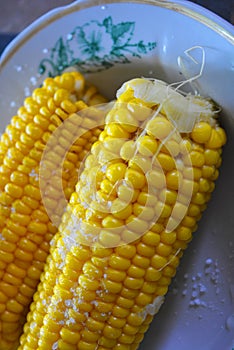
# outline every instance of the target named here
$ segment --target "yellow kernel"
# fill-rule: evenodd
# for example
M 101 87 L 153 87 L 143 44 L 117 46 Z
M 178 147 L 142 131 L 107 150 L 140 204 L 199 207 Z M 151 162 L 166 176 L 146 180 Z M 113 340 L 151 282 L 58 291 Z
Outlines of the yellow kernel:
M 6 295 L 11 298 L 14 298 L 18 292 L 18 287 L 14 285 L 12 285 L 6 282 L 2 281 L 0 281 L 0 291 L 1 291 Z
M 160 270 L 165 266 L 166 266 L 168 262 L 167 259 L 163 256 L 161 256 L 157 254 L 155 254 L 151 259 L 151 263 L 152 267 L 154 267 L 157 271 L 157 269 Z
M 205 164 L 210 166 L 215 165 L 218 163 L 220 156 L 218 151 L 214 149 L 206 149 L 204 153 L 205 160 Z
M 212 129 L 210 125 L 206 122 L 200 121 L 200 122 L 195 124 L 191 134 L 192 139 L 196 142 L 199 143 L 206 143 L 210 138 Z
M 115 228 L 122 227 L 124 224 L 123 220 L 117 218 L 111 215 L 107 215 L 102 221 L 102 226 L 105 228 Z
M 20 225 L 25 226 L 29 225 L 31 218 L 29 215 L 25 215 L 16 212 L 11 214 L 11 220 L 16 223 L 18 223 Z
M 219 128 L 220 129 L 216 128 L 218 129 L 212 129 L 211 134 L 209 140 L 205 143 L 206 148 L 216 149 L 222 147 L 224 145 L 226 141 L 226 137 L 224 132 L 223 129 Z
M 64 100 L 70 99 L 69 98 L 69 92 L 65 89 L 61 89 L 63 88 L 59 89 L 55 92 L 54 97 L 54 101 L 58 107 Z
M 164 188 L 160 191 L 159 195 L 159 199 L 164 203 L 165 202 L 167 204 L 171 205 L 175 204 L 175 203 L 177 199 L 177 192 L 173 190 L 169 190 L 169 189 Z
M 105 179 L 101 182 L 100 187 L 100 189 L 105 192 L 105 193 L 110 194 L 110 193 L 115 195 L 116 193 L 116 189 L 112 183 L 109 180 Z
M 115 254 L 114 254 L 110 257 L 109 264 L 113 269 L 123 270 L 127 270 L 130 267 L 131 263 L 129 259 L 119 256 Z
M 205 159 L 204 154 L 198 151 L 191 151 L 188 157 L 189 160 L 194 167 L 198 167 L 198 168 L 203 166 L 205 163 Z
M 130 140 L 128 141 L 126 141 L 122 146 L 120 152 L 120 156 L 125 160 L 130 160 L 134 155 L 136 151 L 136 145 L 134 141 Z
M 120 236 L 118 232 L 113 232 L 106 230 L 101 230 L 98 239 L 99 241 L 103 247 L 113 247 L 117 246 L 120 242 Z
M 126 164 L 122 163 L 115 163 L 109 166 L 108 167 L 106 171 L 106 175 L 110 182 L 115 183 L 118 181 L 123 179 L 124 178 L 127 167 Z
M 146 135 L 144 136 L 142 136 L 137 139 L 137 149 L 140 154 L 144 156 L 150 157 L 156 153 L 158 147 L 158 143 L 157 142 L 153 137 Z
M 119 294 L 123 297 L 128 299 L 129 300 L 133 300 L 134 302 L 134 298 L 138 295 L 138 291 L 136 290 L 130 289 L 123 286 L 122 291 L 121 289 L 121 294 Z
M 82 288 L 93 291 L 98 289 L 99 285 L 99 284 L 98 280 L 96 280 L 89 278 L 84 275 L 80 275 L 78 279 L 79 283 L 82 287 Z
M 188 208 L 188 215 L 195 217 L 200 215 L 201 211 L 200 206 L 192 203 L 191 202 Z
M 3 239 L 1 242 L 1 249 L 2 251 L 11 253 L 15 251 L 16 247 L 16 244 L 9 242 Z
M 0 261 L 7 263 L 11 263 L 14 259 L 14 258 L 13 254 L 8 252 L 4 252 L 3 250 L 0 250 Z
M 128 184 L 123 184 L 118 186 L 117 189 L 118 198 L 122 201 L 127 203 L 134 202 L 137 198 L 139 194 L 139 190 L 134 190 L 134 189 L 129 182 Z
M 125 319 L 112 316 L 110 316 L 110 318 L 108 320 L 108 324 L 114 328 L 121 328 L 125 325 L 126 321 Z
M 25 98 L 24 102 L 24 106 L 26 109 L 28 113 L 35 115 L 38 111 L 39 106 L 38 105 L 33 99 L 32 97 L 29 97 Z
M 111 280 L 112 281 L 119 282 L 123 281 L 126 276 L 126 273 L 123 271 L 118 270 L 110 268 L 109 268 L 105 270 L 106 278 Z
M 127 271 L 128 276 L 135 278 L 140 278 L 144 276 L 145 272 L 145 270 L 144 269 L 139 267 L 132 264 Z
M 30 266 L 27 272 L 28 277 L 32 279 L 39 280 L 41 274 L 41 270 L 39 269 L 34 266 Z
M 117 305 L 116 304 L 113 308 L 112 314 L 114 314 L 112 315 L 118 318 L 126 318 L 129 314 L 130 313 L 129 309 L 126 309 Z
M 149 121 L 146 126 L 146 129 L 149 135 L 151 135 L 160 140 L 162 140 L 165 138 L 172 132 L 173 128 L 172 124 L 165 118 L 159 116 Z
M 75 350 L 77 349 L 76 345 L 72 344 L 69 343 L 69 342 L 62 340 L 64 339 L 59 339 L 57 345 L 58 343 L 58 349 L 63 350 Z M 49 334 L 48 337 L 50 336 Z M 53 343 L 55 343 L 54 341 Z
M 179 154 L 180 150 L 180 146 L 177 141 L 173 140 L 174 139 L 170 139 L 163 143 L 161 148 L 161 152 L 171 155 L 172 157 L 176 157 Z
M 86 322 L 86 325 L 89 330 L 94 332 L 98 332 L 102 330 L 103 329 L 105 324 L 102 322 L 96 320 L 90 317 L 89 317 Z
M 187 205 L 185 205 L 179 202 L 176 202 L 174 207 L 172 213 L 173 218 L 178 219 L 179 219 L 183 218 L 185 214 L 187 211 Z
M 92 262 L 88 261 L 86 262 L 85 262 L 82 269 L 85 275 L 89 276 L 94 279 L 97 279 L 101 277 L 102 275 L 102 271 L 97 268 Z M 78 263 L 76 258 L 76 263 L 74 260 L 74 264 Z M 75 265 L 73 267 L 75 269 L 78 267 Z M 72 266 L 70 263 L 70 267 L 72 267 Z
M 125 173 L 125 180 L 131 183 L 134 188 L 137 189 L 142 189 L 145 184 L 145 178 L 144 174 L 143 174 L 136 170 L 129 168 L 128 168 Z
M 115 123 L 111 123 L 111 124 L 106 125 L 105 131 L 106 129 L 107 135 L 108 135 L 115 138 L 122 138 L 129 139 L 130 137 L 130 136 L 129 132 L 122 127 L 121 126 L 121 125 Z
M 206 203 L 206 198 L 204 194 L 205 193 L 201 193 L 200 192 L 196 193 L 195 195 L 193 195 L 192 199 L 192 203 L 196 204 L 201 205 Z
M 145 206 L 154 206 L 156 204 L 157 200 L 156 196 L 153 195 L 146 192 L 141 191 L 138 196 L 137 201 L 140 205 Z
M 21 279 L 11 275 L 11 274 L 5 272 L 4 276 L 3 277 L 3 281 L 10 284 L 15 286 L 19 286 L 22 282 L 22 280 Z
M 160 240 L 160 236 L 159 234 L 152 231 L 149 231 L 145 233 L 142 237 L 142 242 L 146 244 L 146 245 L 157 246 L 159 244 Z
M 28 176 L 24 174 L 23 173 L 18 171 L 15 171 L 11 174 L 10 179 L 15 185 L 23 186 L 22 187 L 27 184 L 28 180 Z
M 131 344 L 133 343 L 135 339 L 135 335 L 131 335 L 125 334 L 121 333 L 123 334 L 118 338 L 120 339 L 118 339 L 121 344 L 123 343 L 124 344 Z
M 137 250 L 138 254 L 142 255 L 140 256 L 150 257 L 154 255 L 155 251 L 154 247 L 150 246 L 147 245 L 142 242 L 141 242 L 137 244 Z
M 136 304 L 140 306 L 144 306 L 149 305 L 152 301 L 152 296 L 149 295 L 141 292 L 141 294 L 140 292 L 136 299 Z
M 91 343 L 96 342 L 99 336 L 97 333 L 92 332 L 87 329 L 83 329 L 81 332 L 81 335 L 82 339 L 86 341 Z
M 142 220 L 137 217 L 133 215 L 131 215 L 126 221 L 126 225 L 128 230 L 135 232 L 133 233 L 137 233 L 141 235 L 145 233 L 148 229 L 149 225 L 150 224 L 143 220 Z
M 190 228 L 189 227 L 181 226 L 176 230 L 177 232 L 177 238 L 182 241 L 186 241 L 191 239 L 192 237 L 192 232 Z
M 161 242 L 161 244 L 160 242 L 156 248 L 156 253 L 159 255 L 167 257 L 171 252 L 172 250 L 172 246 L 170 245 L 165 244 Z
M 204 165 L 202 168 L 202 177 L 205 178 L 210 178 L 214 175 L 215 171 L 215 167 L 213 166 L 208 165 Z
M 113 349 L 115 346 L 117 341 L 116 339 L 112 339 L 102 336 L 101 337 L 98 341 L 99 346 L 100 350 L 104 350 Z
M 109 150 L 111 152 L 115 153 L 119 155 L 122 147 L 125 143 L 125 140 L 123 139 L 117 139 L 107 136 L 104 139 L 103 145 L 105 149 Z
M 181 222 L 182 225 L 186 227 L 192 228 L 196 225 L 196 221 L 193 217 L 186 215 Z
M 160 233 L 164 230 L 164 226 L 163 225 L 159 223 L 155 223 L 153 226 L 152 224 L 151 231 L 156 233 Z
M 120 254 L 119 255 L 125 258 L 130 259 L 135 256 L 136 252 L 136 247 L 134 245 L 130 245 L 130 244 L 128 245 L 122 245 L 116 248 L 116 254 Z
M 33 199 L 37 200 L 41 200 L 41 196 L 40 189 L 30 184 L 29 184 L 24 187 L 24 193 L 27 197 L 28 196 Z
M 162 203 L 163 202 L 158 201 L 156 205 L 155 206 L 155 211 L 158 217 L 159 215 L 160 217 L 161 218 L 168 218 L 171 214 L 172 209 L 170 205 Z
M 141 155 L 137 154 L 136 156 L 135 154 L 133 158 L 129 160 L 129 166 L 133 169 L 138 171 L 142 173 L 143 172 L 144 174 L 152 168 L 152 161 L 150 159 L 146 158 Z
M 13 299 L 11 299 L 7 301 L 6 306 L 7 310 L 14 313 L 21 313 L 23 310 L 24 309 L 22 305 L 15 300 Z
M 146 268 L 148 267 L 150 263 L 150 259 L 147 257 L 142 256 L 138 254 L 137 254 L 133 257 L 132 262 L 133 264 L 141 268 Z
M 208 179 L 200 178 L 198 185 L 199 185 L 199 191 L 202 192 L 208 192 L 210 188 L 210 181 L 206 180 Z
M 119 338 L 122 332 L 123 331 L 114 327 L 109 326 L 111 325 L 106 325 L 103 330 L 103 335 L 106 337 L 110 339 L 115 339 Z
M 1 316 L 1 320 L 3 321 L 10 322 L 8 323 L 18 322 L 20 317 L 20 314 L 18 314 L 5 310 L 5 311 Z
M 174 190 L 178 190 L 180 184 L 182 180 L 182 177 L 181 173 L 177 170 L 173 170 L 169 172 L 168 172 L 166 176 L 166 180 L 167 186 L 168 188 Z
M 140 219 L 148 221 L 153 219 L 155 215 L 153 208 L 140 205 L 139 203 L 134 203 L 133 208 L 133 213 L 135 216 L 140 218 Z
M 25 132 L 26 130 L 27 135 L 29 135 L 33 140 L 37 140 L 41 138 L 43 134 L 43 130 L 38 126 L 33 123 L 29 123 L 26 127 Z
M 124 286 L 131 289 L 136 289 L 138 290 L 142 286 L 144 281 L 143 278 L 136 278 L 129 276 L 127 276 L 124 281 Z
M 148 184 L 158 189 L 161 189 L 166 187 L 166 183 L 164 173 L 162 171 L 158 170 L 149 170 L 146 175 Z
M 119 293 L 122 287 L 122 284 L 119 282 L 112 281 L 110 280 L 104 280 L 102 281 L 103 285 L 103 286 L 108 293 L 112 293 L 116 294 Z
M 127 229 L 123 230 L 121 235 L 122 239 L 123 242 L 127 244 L 131 243 L 132 242 L 133 242 L 139 238 L 139 234 L 137 233 L 135 233 Z
M 176 238 L 176 232 L 172 231 L 173 232 L 164 232 L 166 231 L 162 232 L 160 236 L 161 242 L 165 244 L 166 245 L 171 245 L 175 242 Z
M 161 153 L 158 154 L 157 159 L 163 170 L 164 169 L 166 171 L 172 171 L 175 167 L 175 162 L 173 158 L 169 155 L 161 152 Z
M 160 270 L 155 269 L 155 268 L 151 266 L 147 268 L 144 278 L 147 283 L 154 282 L 158 281 L 161 277 L 162 273 L 161 274 Z
M 31 262 L 33 258 L 33 255 L 29 252 L 27 252 L 21 249 L 17 248 L 15 251 L 15 257 L 16 257 L 21 260 L 29 262 Z
M 78 344 L 78 347 L 76 347 L 80 350 L 95 350 L 96 348 L 96 344 L 94 343 L 89 343 L 83 340 L 80 340 Z
M 111 210 L 112 214 L 117 218 L 123 220 L 128 218 L 132 213 L 132 205 L 130 204 L 126 204 L 126 203 L 122 201 L 117 198 L 113 202 Z
M 226 134 L 224 130 L 224 129 L 219 126 L 217 128 L 216 126 L 216 131 L 218 134 L 221 140 L 223 146 L 226 142 L 227 140 L 227 138 Z
M 179 188 L 180 193 L 181 193 L 188 198 L 194 193 L 195 193 L 199 190 L 199 186 L 198 183 L 192 180 L 188 179 L 183 179 L 181 183 L 180 190 Z
M 132 133 L 136 131 L 138 127 L 138 122 L 136 118 L 131 114 L 127 108 L 121 107 L 123 108 L 119 108 L 116 112 L 115 110 L 114 118 L 124 129 L 130 133 Z
M 15 184 L 9 183 L 5 186 L 5 189 L 6 193 L 12 197 L 13 198 L 18 198 L 22 197 L 23 193 L 23 188 Z
M 129 324 L 135 327 L 138 326 L 139 326 L 143 323 L 143 319 L 139 314 L 135 313 L 130 313 L 132 314 L 128 315 L 127 320 L 128 324 Z
M 197 181 L 198 180 L 199 180 L 202 175 L 202 171 L 204 167 L 203 165 L 202 170 L 200 168 L 192 167 L 185 167 L 183 170 L 183 174 L 184 178 Z

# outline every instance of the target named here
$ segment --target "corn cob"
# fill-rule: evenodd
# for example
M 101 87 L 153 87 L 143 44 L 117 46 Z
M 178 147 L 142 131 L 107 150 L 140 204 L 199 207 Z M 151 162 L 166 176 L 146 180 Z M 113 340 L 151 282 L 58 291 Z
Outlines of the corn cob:
M 65 197 L 67 201 L 74 190 L 77 179 L 77 171 L 81 161 L 102 130 L 98 127 L 92 130 L 86 127 L 87 119 L 80 119 L 80 128 L 83 128 L 84 133 L 68 150 L 64 162 L 61 153 L 65 143 L 70 145 L 70 139 L 76 131 L 77 126 L 73 124 L 71 116 L 89 105 L 106 101 L 93 86 L 87 86 L 83 76 L 77 72 L 70 72 L 54 78 L 48 78 L 44 81 L 43 86 L 35 90 L 31 97 L 26 98 L 23 106 L 19 108 L 17 115 L 13 117 L 5 132 L 1 137 L 0 146 L 0 286 L 0 350 L 12 350 L 16 348 L 30 302 L 35 291 L 49 251 L 50 241 L 57 230 L 55 222 L 59 224 L 64 208 L 64 203 L 57 189 L 57 182 L 49 183 L 50 169 L 55 169 L 57 164 L 63 162 L 62 180 Z M 67 121 L 64 132 L 52 154 L 51 161 L 47 166 L 47 172 L 48 178 L 41 179 L 47 187 L 46 205 L 54 214 L 53 220 L 49 217 L 43 204 L 39 187 L 39 167 L 42 154 L 51 135 L 63 121 Z
M 218 176 L 221 159 L 222 147 L 226 141 L 225 132 L 218 124 L 210 107 L 210 102 L 200 98 L 185 97 L 158 82 L 141 79 L 128 82 L 119 90 L 117 103 L 107 115 L 105 127 L 99 136 L 99 140 L 92 146 L 90 155 L 86 159 L 84 169 L 62 219 L 59 229 L 57 242 L 53 246 L 28 316 L 20 342 L 19 350 L 97 350 L 137 350 L 154 316 L 158 312 L 184 251 L 191 240 L 193 233 L 214 189 L 214 183 Z M 193 109 L 182 109 L 189 99 Z

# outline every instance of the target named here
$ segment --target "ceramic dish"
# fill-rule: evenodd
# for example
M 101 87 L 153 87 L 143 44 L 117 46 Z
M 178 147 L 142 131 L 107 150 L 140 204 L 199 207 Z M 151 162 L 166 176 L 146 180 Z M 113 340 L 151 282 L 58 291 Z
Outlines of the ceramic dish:
M 53 10 L 36 21 L 21 33 L 7 48 L 1 57 L 0 80 L 0 106 L 1 110 L 0 131 L 2 131 L 24 99 L 46 76 L 58 74 L 71 65 L 76 65 L 108 98 L 112 99 L 116 90 L 124 81 L 133 77 L 145 76 L 163 79 L 169 82 L 176 82 L 197 74 L 201 67 L 203 55 L 205 57 L 203 74 L 195 83 L 187 87 L 214 99 L 222 108 L 222 124 L 227 131 L 228 141 L 224 151 L 223 164 L 216 190 L 192 243 L 186 253 L 163 306 L 153 322 L 140 347 L 141 350 L 188 350 L 234 350 L 234 218 L 233 213 L 234 191 L 234 164 L 233 160 L 234 148 L 234 100 L 233 96 L 234 76 L 234 31 L 232 26 L 214 14 L 203 8 L 187 1 L 159 1 L 155 0 L 129 1 L 77 1 L 68 6 Z M 194 58 L 189 58 L 186 52 L 193 47 L 189 54 Z

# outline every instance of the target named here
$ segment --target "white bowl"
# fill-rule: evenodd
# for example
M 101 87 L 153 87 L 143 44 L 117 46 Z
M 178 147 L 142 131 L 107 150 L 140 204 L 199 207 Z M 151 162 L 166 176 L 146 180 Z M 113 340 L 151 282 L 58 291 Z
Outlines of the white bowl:
M 176 277 L 166 298 L 166 302 L 153 322 L 139 349 L 156 350 L 188 350 L 232 350 L 234 346 L 234 217 L 233 213 L 234 191 L 234 115 L 234 31 L 232 25 L 205 9 L 187 1 L 159 1 L 155 0 L 129 1 L 75 1 L 69 6 L 56 9 L 41 17 L 21 33 L 6 49 L 1 57 L 0 80 L 0 101 L 1 111 L 0 130 L 2 131 L 28 94 L 43 81 L 48 74 L 59 74 L 66 66 L 75 65 L 110 99 L 114 97 L 116 89 L 125 81 L 133 77 L 145 76 L 163 79 L 169 82 L 176 82 L 197 74 L 201 68 L 202 56 L 205 56 L 204 67 L 201 77 L 187 87 L 210 97 L 222 107 L 221 123 L 227 131 L 228 141 L 225 147 L 220 177 L 211 201 L 192 243 L 186 252 Z M 197 65 L 186 53 L 191 48 L 190 54 L 198 63 Z M 197 293 L 197 302 L 193 302 Z

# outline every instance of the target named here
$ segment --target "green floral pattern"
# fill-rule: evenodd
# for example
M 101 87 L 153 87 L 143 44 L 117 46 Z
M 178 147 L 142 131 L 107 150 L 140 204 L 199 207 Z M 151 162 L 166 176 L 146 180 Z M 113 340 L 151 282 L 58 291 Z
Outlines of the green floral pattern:
M 101 22 L 94 20 L 88 22 L 81 26 L 77 26 L 66 38 L 60 37 L 55 44 L 49 51 L 49 58 L 42 59 L 39 65 L 39 72 L 41 75 L 54 76 L 59 74 L 68 67 L 75 66 L 83 73 L 87 73 L 96 72 L 107 69 L 118 63 L 122 64 L 131 62 L 131 57 L 135 57 L 140 58 L 156 47 L 156 42 L 151 42 L 145 43 L 142 39 L 138 42 L 133 42 L 133 38 L 135 27 L 135 22 L 122 22 L 115 25 L 111 17 L 107 17 Z

